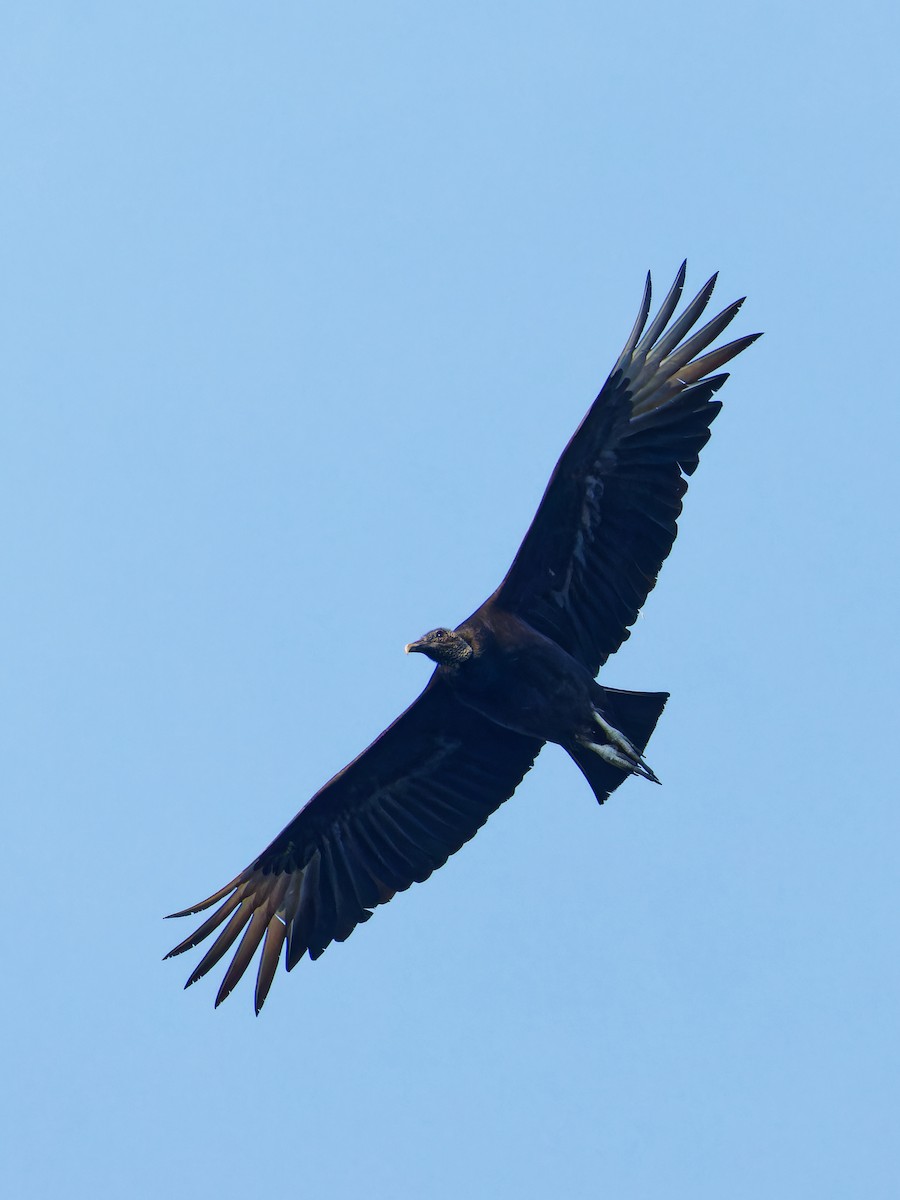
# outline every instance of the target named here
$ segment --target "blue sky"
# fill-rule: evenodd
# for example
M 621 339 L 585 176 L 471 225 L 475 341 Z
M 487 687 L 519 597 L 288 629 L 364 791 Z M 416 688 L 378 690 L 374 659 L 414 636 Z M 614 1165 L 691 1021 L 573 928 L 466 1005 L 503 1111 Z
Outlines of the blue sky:
M 240 1196 L 260 1187 L 333 1197 L 793 1197 L 897 1195 L 898 964 L 896 615 L 899 607 L 896 510 L 897 18 L 892 4 L 646 4 L 631 12 L 585 3 L 382 4 L 6 4 L 0 17 L 2 392 L 2 733 L 7 847 L 2 1015 L 9 1194 L 34 1198 Z M 323 781 L 368 743 L 425 684 L 427 663 L 402 656 L 403 644 L 435 624 L 459 622 L 495 587 L 521 539 L 553 465 L 628 335 L 648 266 L 663 289 L 686 254 L 692 287 L 720 268 L 719 300 L 750 296 L 734 328 L 767 336 L 738 360 L 660 584 L 605 681 L 673 694 L 647 755 L 664 788 L 631 781 L 600 811 L 571 762 L 549 747 L 514 798 L 459 855 L 318 961 L 279 976 L 260 1020 L 245 986 L 215 1013 L 208 983 L 181 993 L 189 961 L 159 962 L 182 931 L 160 917 L 211 892 L 247 864 Z

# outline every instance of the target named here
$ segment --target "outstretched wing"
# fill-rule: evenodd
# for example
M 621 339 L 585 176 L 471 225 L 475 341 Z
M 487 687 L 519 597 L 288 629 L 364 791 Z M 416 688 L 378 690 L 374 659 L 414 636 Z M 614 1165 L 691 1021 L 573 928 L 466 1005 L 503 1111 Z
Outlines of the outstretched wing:
M 645 333 L 652 298 L 649 274 L 639 315 L 626 345 L 606 383 L 558 461 L 534 519 L 504 581 L 488 601 L 525 619 L 596 673 L 609 656 L 625 641 L 675 539 L 683 496 L 721 404 L 712 397 L 729 376 L 715 373 L 761 335 L 746 336 L 702 355 L 736 315 L 743 301 L 737 301 L 691 335 L 714 290 L 715 275 L 675 321 L 671 321 L 683 289 L 686 264 L 682 266 L 672 287 Z
M 423 881 L 477 832 L 491 813 L 510 797 L 532 764 L 543 743 L 501 728 L 461 705 L 436 673 L 418 699 L 365 751 L 327 783 L 247 869 L 205 901 L 172 916 L 190 916 L 220 903 L 218 909 L 166 958 L 190 950 L 225 925 L 187 981 L 187 987 L 211 970 L 243 934 L 217 993 L 216 1006 L 228 996 L 262 944 L 255 994 L 255 1007 L 258 1014 L 271 986 L 283 945 L 287 970 L 291 970 L 306 952 L 315 960 L 333 940 L 344 941 L 370 911 L 413 883 Z

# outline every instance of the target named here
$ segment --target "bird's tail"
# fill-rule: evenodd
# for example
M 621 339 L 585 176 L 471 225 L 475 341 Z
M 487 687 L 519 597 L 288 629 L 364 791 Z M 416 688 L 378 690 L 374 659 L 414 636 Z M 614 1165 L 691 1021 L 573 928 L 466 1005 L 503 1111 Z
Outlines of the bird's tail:
M 654 781 L 659 782 L 643 761 L 643 753 L 670 694 L 629 691 L 602 687 L 602 715 L 597 716 L 598 725 L 596 742 L 580 741 L 565 747 L 589 783 L 599 803 L 603 803 L 613 791 L 631 774 L 639 774 Z

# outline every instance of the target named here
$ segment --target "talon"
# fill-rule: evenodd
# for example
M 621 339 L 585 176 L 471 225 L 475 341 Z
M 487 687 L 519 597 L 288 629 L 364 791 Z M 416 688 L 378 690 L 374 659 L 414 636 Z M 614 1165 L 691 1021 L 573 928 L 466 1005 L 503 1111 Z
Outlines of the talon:
M 659 785 L 660 781 L 646 762 L 643 756 L 624 734 L 608 722 L 597 710 L 593 708 L 592 716 L 608 739 L 608 743 L 602 744 L 593 743 L 585 740 L 584 744 L 606 761 L 621 769 L 641 776 Z
M 624 771 L 638 775 L 659 785 L 660 781 L 641 755 L 627 755 L 611 744 L 606 743 L 602 744 L 594 743 L 584 740 L 582 744 L 610 764 Z
M 610 742 L 619 747 L 629 757 L 640 757 L 632 743 L 618 730 L 603 718 L 596 709 L 592 709 L 592 714 L 594 719 L 606 735 Z

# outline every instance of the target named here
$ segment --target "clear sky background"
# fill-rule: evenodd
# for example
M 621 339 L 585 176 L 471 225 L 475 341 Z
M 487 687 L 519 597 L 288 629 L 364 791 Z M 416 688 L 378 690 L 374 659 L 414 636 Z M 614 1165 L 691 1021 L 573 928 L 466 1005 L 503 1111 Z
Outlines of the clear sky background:
M 0 13 L 0 251 L 2 746 L 5 846 L 2 992 L 4 1193 L 19 1197 L 240 1197 L 267 1193 L 334 1198 L 878 1198 L 898 1195 L 898 545 L 897 532 L 898 22 L 894 3 L 468 3 L 6 4 Z M 216 1012 L 212 982 L 180 990 L 197 956 L 159 961 L 188 928 L 160 917 L 207 895 L 246 865 L 323 781 L 365 746 L 424 686 L 430 664 L 402 656 L 404 643 L 436 624 L 461 621 L 498 583 L 523 535 L 557 456 L 608 372 L 631 326 L 648 266 L 662 294 L 686 254 L 692 290 L 720 268 L 719 304 L 749 294 L 734 333 L 767 332 L 736 364 L 671 557 L 632 637 L 604 674 L 610 684 L 673 692 L 648 755 L 664 787 L 630 780 L 602 811 L 563 752 L 548 747 L 514 798 L 449 865 L 381 910 L 345 944 L 277 979 L 259 1020 L 245 984 Z

